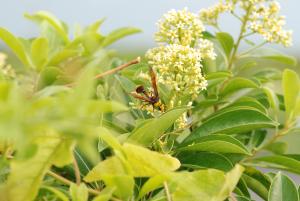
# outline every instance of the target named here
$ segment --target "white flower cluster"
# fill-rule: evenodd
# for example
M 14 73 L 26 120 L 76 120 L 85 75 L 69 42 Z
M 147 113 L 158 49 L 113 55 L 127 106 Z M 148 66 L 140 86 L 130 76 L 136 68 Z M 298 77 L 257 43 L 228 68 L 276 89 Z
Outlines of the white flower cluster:
M 292 45 L 292 31 L 284 30 L 285 21 L 285 17 L 280 15 L 280 7 L 279 3 L 273 0 L 222 0 L 214 6 L 210 8 L 201 10 L 199 14 L 202 21 L 209 25 L 217 26 L 218 22 L 219 14 L 227 12 L 234 12 L 238 4 L 241 9 L 246 13 L 239 19 L 243 20 L 247 20 L 246 27 L 255 33 L 262 35 L 267 42 L 281 44 L 287 47 L 288 46 Z
M 15 71 L 12 67 L 11 65 L 7 65 L 6 63 L 7 55 L 3 54 L 4 53 L 0 53 L 0 73 L 5 77 L 10 79 L 15 77 L 16 75 Z
M 168 109 L 181 105 L 181 99 L 188 97 L 192 100 L 199 96 L 200 91 L 206 89 L 207 82 L 202 73 L 202 59 L 215 59 L 216 55 L 214 51 L 213 43 L 208 40 L 203 38 L 203 34 L 205 28 L 199 16 L 190 12 L 186 8 L 178 11 L 172 10 L 164 15 L 162 19 L 158 22 L 159 30 L 155 36 L 156 41 L 161 45 L 148 51 L 146 55 L 149 64 L 157 72 L 158 82 L 167 86 L 174 95 L 168 104 Z M 182 128 L 186 127 L 187 123 L 187 115 L 185 114 L 175 122 L 177 127 Z
M 256 33 L 257 33 L 263 36 L 263 37 L 267 42 L 281 44 L 287 47 L 292 45 L 292 31 L 288 30 L 284 30 L 283 27 L 286 24 L 285 17 L 279 15 L 280 7 L 279 3 L 278 3 L 274 1 L 268 4 L 268 7 L 263 4 L 257 5 L 259 6 L 254 6 L 253 11 L 250 16 L 249 19 L 250 23 L 249 24 L 249 28 Z
M 202 55 L 199 49 L 192 48 L 188 46 L 184 46 L 176 44 L 170 44 L 172 45 L 162 46 L 149 50 L 146 55 L 149 60 L 149 64 L 159 72 L 158 82 L 162 83 L 168 86 L 173 90 L 179 95 L 191 95 L 196 98 L 201 90 L 206 89 L 207 83 L 201 72 L 202 64 L 201 66 Z
M 169 44 L 176 44 L 187 45 L 192 46 L 197 43 L 197 40 L 202 37 L 202 32 L 205 31 L 204 25 L 196 14 L 189 12 L 186 7 L 185 9 L 179 11 L 173 10 L 170 11 L 166 14 L 163 17 L 158 23 L 159 31 L 156 33 L 155 38 L 157 42 L 161 42 Z
M 218 21 L 220 14 L 230 11 L 232 11 L 235 5 L 230 2 L 223 2 L 221 1 L 215 5 L 206 9 L 201 9 L 199 13 L 200 18 L 204 23 L 209 25 L 216 26 L 218 25 Z
M 191 95 L 193 98 L 197 97 L 200 91 L 206 88 L 207 82 L 203 76 L 201 70 L 202 67 L 201 63 L 203 59 L 215 59 L 216 55 L 213 47 L 213 43 L 206 39 L 203 39 L 203 33 L 205 29 L 199 17 L 196 14 L 189 12 L 186 8 L 178 11 L 172 10 L 164 15 L 162 19 L 159 22 L 159 30 L 156 34 L 156 40 L 163 43 L 164 46 L 159 46 L 148 51 L 146 55 L 149 61 L 149 63 L 158 74 L 158 81 L 168 86 L 178 95 Z

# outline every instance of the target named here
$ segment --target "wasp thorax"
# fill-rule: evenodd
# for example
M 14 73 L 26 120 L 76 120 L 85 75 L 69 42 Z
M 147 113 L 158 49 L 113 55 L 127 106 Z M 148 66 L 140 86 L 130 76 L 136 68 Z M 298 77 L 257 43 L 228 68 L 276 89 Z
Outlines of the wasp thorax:
M 145 92 L 144 86 L 138 86 L 136 89 L 137 94 L 138 93 L 142 93 Z

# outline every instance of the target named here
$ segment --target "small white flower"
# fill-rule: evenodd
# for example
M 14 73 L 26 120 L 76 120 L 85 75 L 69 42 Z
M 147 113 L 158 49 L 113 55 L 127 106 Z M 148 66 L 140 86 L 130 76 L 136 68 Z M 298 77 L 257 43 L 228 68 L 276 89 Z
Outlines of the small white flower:
M 171 45 L 158 47 L 153 49 L 149 50 L 146 55 L 149 61 L 149 64 L 157 71 L 158 77 L 158 81 L 168 86 L 178 94 L 185 95 L 192 95 L 193 97 L 197 97 L 201 90 L 205 90 L 207 83 L 205 79 L 202 75 L 201 69 L 202 67 L 201 62 L 203 57 L 201 53 L 201 49 L 197 49 L 181 45 L 173 44 Z
M 6 55 L 2 53 L 0 53 L 0 72 L 4 77 L 9 79 L 17 77 L 16 76 L 16 74 L 14 68 L 10 65 L 6 64 L 7 55 Z
M 187 8 L 179 11 L 172 10 L 167 13 L 163 17 L 158 23 L 159 30 L 155 36 L 156 41 L 171 44 L 192 45 L 196 43 L 198 39 L 202 37 L 202 32 L 205 31 L 204 25 L 196 14 L 189 12 Z
M 267 42 L 281 44 L 284 46 L 288 46 L 292 45 L 292 32 L 288 30 L 284 30 L 283 26 L 284 26 L 286 22 L 284 16 L 279 15 L 280 9 L 280 5 L 277 1 L 271 0 L 222 0 L 214 6 L 207 9 L 202 9 L 199 14 L 202 21 L 206 24 L 210 25 L 217 26 L 219 17 L 221 13 L 235 11 L 237 4 L 244 13 L 250 13 L 250 16 L 247 17 L 248 22 L 246 27 L 254 32 L 262 36 Z M 239 11 L 235 13 L 241 13 Z
M 205 24 L 212 25 L 216 26 L 218 23 L 218 19 L 220 15 L 221 14 L 230 11 L 232 11 L 234 7 L 234 4 L 230 2 L 226 2 L 220 1 L 220 2 L 209 8 L 200 10 L 199 17 L 200 15 L 200 18 Z

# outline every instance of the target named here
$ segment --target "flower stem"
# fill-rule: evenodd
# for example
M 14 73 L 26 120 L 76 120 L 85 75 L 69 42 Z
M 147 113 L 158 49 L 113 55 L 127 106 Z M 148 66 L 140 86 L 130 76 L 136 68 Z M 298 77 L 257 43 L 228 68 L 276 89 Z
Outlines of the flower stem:
M 233 48 L 233 51 L 229 60 L 228 70 L 231 70 L 235 59 L 236 57 L 237 52 L 241 42 L 243 38 L 244 33 L 246 30 L 246 28 L 250 13 L 251 13 L 251 8 L 252 6 L 251 5 L 247 8 L 246 13 L 243 19 L 240 31 L 239 36 L 236 43 L 235 44 Z
M 139 57 L 136 58 L 130 61 L 129 62 L 119 66 L 113 69 L 107 71 L 103 73 L 99 74 L 95 76 L 95 79 L 98 79 L 108 75 L 113 74 L 124 69 L 125 68 L 126 68 L 132 65 L 140 63 L 141 58 Z
M 46 173 L 50 176 L 63 183 L 64 184 L 68 185 L 69 187 L 72 183 L 73 184 L 75 183 L 67 179 L 66 178 L 59 175 L 50 170 Z M 101 192 L 90 188 L 88 188 L 88 192 L 93 195 L 99 195 L 100 193 Z
M 168 186 L 166 180 L 163 184 L 164 186 L 165 192 L 167 199 L 167 201 L 172 201 L 172 198 L 170 194 Z
M 126 68 L 132 65 L 140 63 L 141 59 L 142 58 L 138 57 L 132 60 L 127 63 L 121 65 L 117 67 L 102 73 L 98 74 L 93 78 L 95 79 L 99 79 L 104 77 L 105 76 L 113 74 Z M 74 86 L 75 83 L 68 83 L 70 84 L 66 84 L 65 86 L 70 87 Z
M 259 147 L 252 152 L 252 155 L 244 160 L 242 160 L 242 162 L 246 162 L 251 160 L 259 153 L 264 149 L 266 148 L 273 143 L 279 138 L 283 136 L 289 131 L 290 127 L 290 125 L 286 125 L 284 128 L 279 131 L 277 131 L 269 141 L 262 146 Z
M 73 163 L 75 176 L 76 180 L 76 184 L 79 185 L 80 185 L 81 181 L 81 179 L 80 170 L 75 156 L 73 153 Z
M 237 201 L 236 197 L 232 194 L 234 193 L 232 193 L 231 192 L 230 197 L 232 201 Z

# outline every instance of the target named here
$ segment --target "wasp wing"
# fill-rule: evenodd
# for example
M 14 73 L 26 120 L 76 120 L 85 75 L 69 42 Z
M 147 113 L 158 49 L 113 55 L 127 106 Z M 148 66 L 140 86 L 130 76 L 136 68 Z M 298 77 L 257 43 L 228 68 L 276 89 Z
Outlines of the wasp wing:
M 151 99 L 147 97 L 142 96 L 136 93 L 136 92 L 132 92 L 129 94 L 135 98 L 139 99 L 146 102 L 152 103 Z
M 154 93 L 155 99 L 159 98 L 158 90 L 157 85 L 157 80 L 156 75 L 152 67 L 149 67 L 149 71 L 151 79 L 152 86 Z

